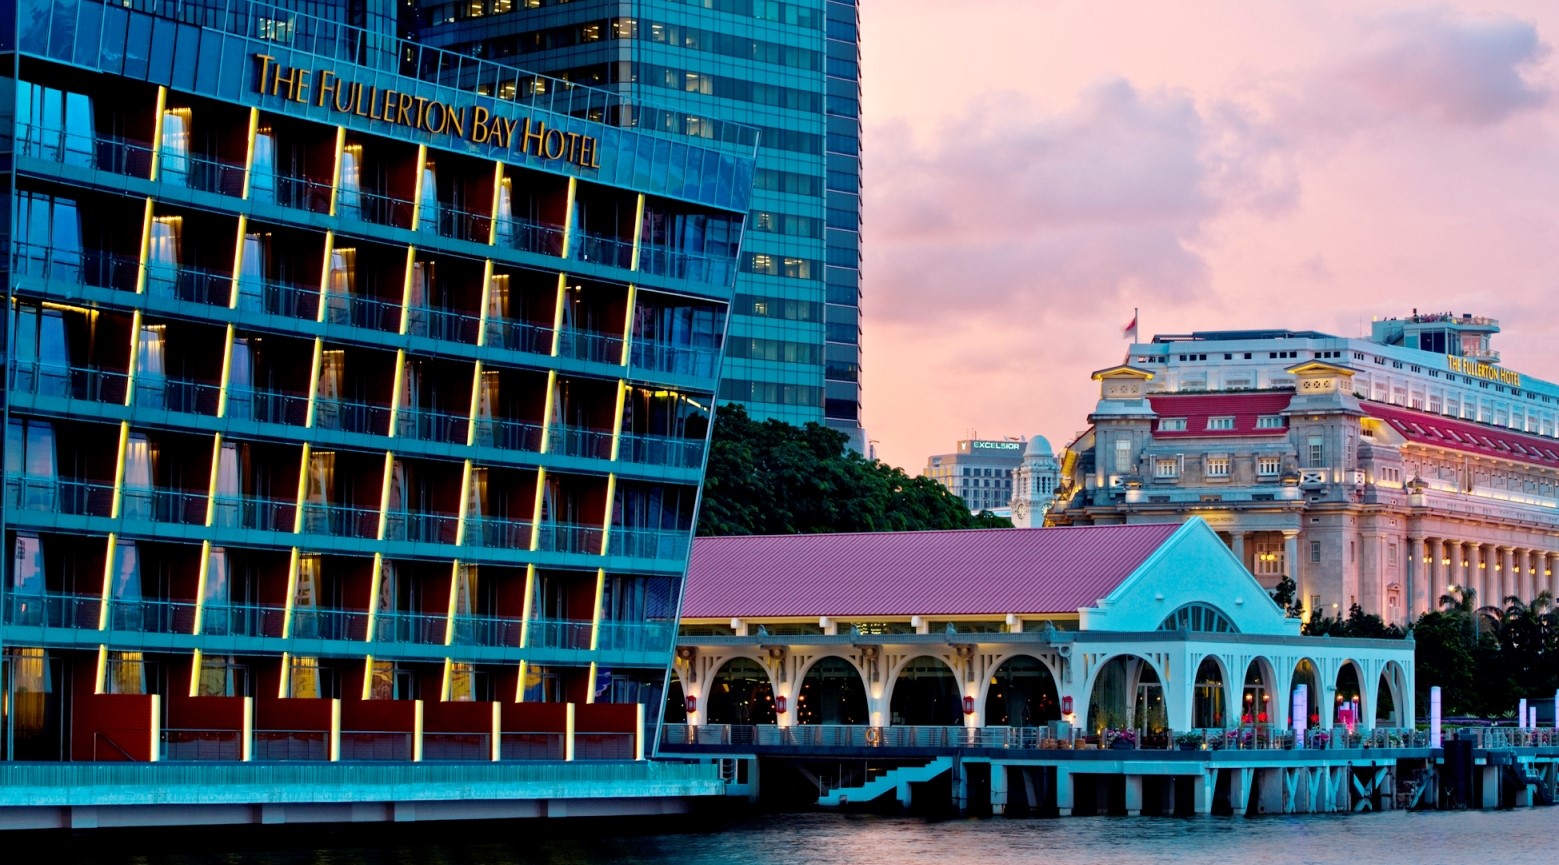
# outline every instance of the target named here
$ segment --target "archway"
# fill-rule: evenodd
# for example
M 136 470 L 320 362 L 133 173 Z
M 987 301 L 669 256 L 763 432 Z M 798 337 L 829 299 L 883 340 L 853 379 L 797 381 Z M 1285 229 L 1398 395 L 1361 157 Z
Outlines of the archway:
M 1002 663 L 992 675 L 984 703 L 985 725 L 993 726 L 1034 727 L 1061 718 L 1058 690 L 1052 673 L 1043 662 L 1028 656 L 1016 656 Z
M 1154 733 L 1167 729 L 1167 713 L 1161 680 L 1152 665 L 1140 657 L 1125 655 L 1112 658 L 1101 667 L 1094 680 L 1088 707 L 1087 730 L 1096 734 L 1106 729 L 1131 729 Z
M 838 657 L 827 657 L 814 663 L 803 679 L 795 707 L 797 724 L 862 725 L 870 722 L 866 691 L 859 672 L 848 662 Z
M 1301 659 L 1295 666 L 1291 682 L 1290 703 L 1292 703 L 1292 695 L 1301 685 L 1306 686 L 1306 709 L 1307 727 L 1319 726 L 1321 722 L 1320 711 L 1321 702 L 1320 677 L 1316 666 L 1310 659 Z
M 670 724 L 686 724 L 688 719 L 686 708 L 685 693 L 680 680 L 673 676 L 669 683 L 663 711 L 663 723 Z
M 1272 702 L 1272 677 L 1268 666 L 1263 659 L 1257 658 L 1248 665 L 1243 682 L 1241 702 L 1241 721 L 1243 725 L 1270 723 L 1276 716 Z
M 1335 699 L 1334 723 L 1340 724 L 1352 730 L 1359 726 L 1364 716 L 1364 694 L 1358 667 L 1351 661 L 1345 661 L 1339 669 L 1335 683 Z
M 890 705 L 891 723 L 895 725 L 928 726 L 959 726 L 963 724 L 960 688 L 954 673 L 942 660 L 929 656 L 919 656 L 906 663 L 895 679 Z
M 1220 728 L 1224 726 L 1227 718 L 1225 676 L 1221 662 L 1216 656 L 1208 656 L 1202 660 L 1198 668 L 1193 688 L 1192 726 L 1196 728 Z
M 707 697 L 707 724 L 776 724 L 776 718 L 772 689 L 767 673 L 757 662 L 744 658 L 736 658 L 724 664 L 710 682 Z
M 1411 726 L 1411 720 L 1405 717 L 1405 695 L 1406 677 L 1400 665 L 1393 661 L 1388 663 L 1382 671 L 1378 684 L 1375 703 L 1375 727 L 1399 728 Z

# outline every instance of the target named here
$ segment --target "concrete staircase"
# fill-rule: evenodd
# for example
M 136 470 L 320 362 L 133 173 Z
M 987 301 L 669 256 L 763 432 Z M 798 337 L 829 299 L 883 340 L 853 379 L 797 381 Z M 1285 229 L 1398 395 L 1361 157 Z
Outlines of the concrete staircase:
M 863 803 L 872 801 L 893 790 L 900 804 L 907 807 L 911 802 L 910 784 L 928 782 L 953 768 L 953 758 L 949 756 L 940 756 L 921 766 L 904 766 L 893 769 L 859 786 L 835 788 L 830 790 L 819 798 L 818 805 L 822 807 L 839 807 L 848 803 Z

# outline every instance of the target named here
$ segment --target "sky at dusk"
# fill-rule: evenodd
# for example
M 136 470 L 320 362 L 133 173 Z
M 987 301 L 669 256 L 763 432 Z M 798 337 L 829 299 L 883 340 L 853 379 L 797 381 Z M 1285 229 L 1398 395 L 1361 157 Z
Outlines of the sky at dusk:
M 928 454 L 948 451 L 972 430 L 984 437 L 1044 434 L 1058 450 L 1085 427 L 1098 392 L 1088 373 L 1124 359 L 1123 327 L 1140 306 L 1142 336 L 1200 329 L 1282 327 L 1359 336 L 1373 318 L 1424 311 L 1471 312 L 1501 319 L 1504 365 L 1546 380 L 1559 375 L 1559 57 L 1559 2 L 1408 4 L 1337 2 L 1046 2 L 1042 0 L 861 0 L 865 147 L 864 375 L 866 428 L 883 460 L 918 473 Z

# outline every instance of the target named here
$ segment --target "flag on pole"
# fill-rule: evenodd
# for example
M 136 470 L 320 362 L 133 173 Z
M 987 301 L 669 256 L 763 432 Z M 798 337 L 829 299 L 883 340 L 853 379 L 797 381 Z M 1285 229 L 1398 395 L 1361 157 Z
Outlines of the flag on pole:
M 1133 316 L 1129 322 L 1123 327 L 1123 336 L 1130 336 L 1133 342 L 1137 341 L 1138 337 L 1138 322 L 1139 318 L 1137 309 L 1134 308 Z

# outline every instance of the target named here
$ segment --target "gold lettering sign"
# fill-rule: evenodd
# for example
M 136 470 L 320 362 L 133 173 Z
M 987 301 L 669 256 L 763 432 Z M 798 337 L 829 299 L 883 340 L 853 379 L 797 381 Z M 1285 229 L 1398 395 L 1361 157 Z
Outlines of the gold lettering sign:
M 482 106 L 456 107 L 437 100 L 346 80 L 331 70 L 308 70 L 282 67 L 272 55 L 255 54 L 259 67 L 255 90 L 261 94 L 435 134 L 520 152 L 549 160 L 561 160 L 586 168 L 600 168 L 598 138 L 547 126 L 545 122 L 528 118 L 520 120 L 501 117 Z
M 1447 364 L 1450 371 L 1477 378 L 1517 387 L 1521 385 L 1520 375 L 1516 372 L 1501 368 L 1497 366 L 1465 358 L 1447 355 Z

